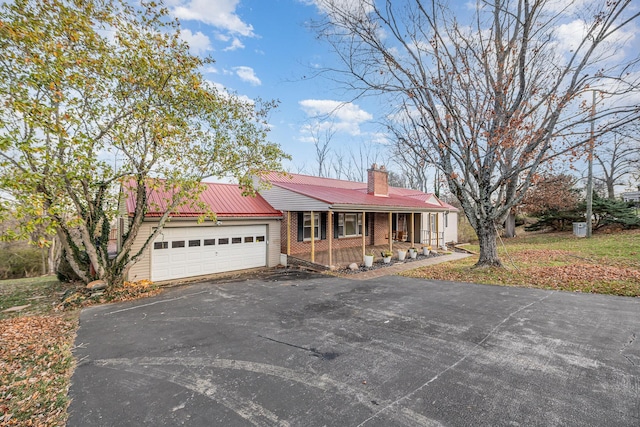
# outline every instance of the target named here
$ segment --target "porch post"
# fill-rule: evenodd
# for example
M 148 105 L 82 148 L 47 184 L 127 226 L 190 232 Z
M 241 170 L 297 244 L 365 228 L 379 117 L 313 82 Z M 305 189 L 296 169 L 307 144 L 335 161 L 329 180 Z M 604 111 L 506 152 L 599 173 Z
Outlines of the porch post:
M 393 250 L 393 246 L 392 227 L 392 212 L 389 212 L 388 215 L 388 226 L 389 246 L 389 251 L 392 252 Z
M 314 219 L 314 211 L 310 211 L 311 217 L 311 263 L 315 262 L 315 235 L 314 231 L 315 226 Z
M 328 263 L 330 268 L 332 265 L 332 251 L 333 229 L 333 213 L 330 209 L 328 212 L 328 248 L 329 253 L 328 255 L 329 259 Z
M 434 214 L 436 215 L 436 241 L 437 241 L 436 245 L 438 248 L 439 250 L 440 246 L 440 241 L 439 222 L 439 213 Z M 443 238 L 442 245 L 444 245 L 444 235 Z
M 362 227 L 360 231 L 361 231 L 362 239 L 362 259 L 364 263 L 364 257 L 366 253 L 366 238 L 365 223 L 366 225 L 365 217 L 366 213 L 364 210 L 362 213 Z
M 291 244 L 291 222 L 290 211 L 287 211 L 287 232 L 286 253 L 289 257 L 290 254 Z
M 433 232 L 431 224 L 432 224 L 431 219 L 431 213 L 428 213 L 428 220 L 429 238 L 428 245 L 431 246 L 432 246 L 432 236 Z
M 411 212 L 410 219 L 409 235 L 410 237 L 409 238 L 411 245 L 411 247 L 413 247 L 415 243 L 414 228 L 415 227 L 414 220 L 414 212 Z

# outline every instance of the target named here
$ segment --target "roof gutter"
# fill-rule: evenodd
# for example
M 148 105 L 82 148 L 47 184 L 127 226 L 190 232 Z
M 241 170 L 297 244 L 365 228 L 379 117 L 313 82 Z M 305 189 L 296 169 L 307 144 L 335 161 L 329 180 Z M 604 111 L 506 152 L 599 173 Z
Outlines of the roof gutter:
M 346 204 L 335 204 L 329 207 L 332 211 L 339 212 L 371 212 L 386 213 L 390 212 L 397 213 L 411 213 L 422 212 L 426 213 L 433 212 L 450 212 L 451 209 L 443 207 L 426 207 L 422 208 L 416 207 L 381 206 Z

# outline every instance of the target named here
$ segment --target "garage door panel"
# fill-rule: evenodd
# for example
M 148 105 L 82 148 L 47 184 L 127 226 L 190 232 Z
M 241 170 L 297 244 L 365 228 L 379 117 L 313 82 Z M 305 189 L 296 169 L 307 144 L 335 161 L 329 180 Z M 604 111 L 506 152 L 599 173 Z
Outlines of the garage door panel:
M 167 280 L 265 266 L 267 247 L 265 239 L 267 229 L 266 225 L 252 225 L 248 226 L 165 228 L 152 247 L 152 281 Z

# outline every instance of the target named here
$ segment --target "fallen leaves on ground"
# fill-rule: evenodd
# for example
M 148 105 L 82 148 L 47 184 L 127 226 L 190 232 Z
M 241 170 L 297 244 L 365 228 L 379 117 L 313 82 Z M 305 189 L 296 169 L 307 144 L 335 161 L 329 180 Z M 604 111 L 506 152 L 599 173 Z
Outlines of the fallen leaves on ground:
M 509 254 L 505 256 L 505 262 L 510 258 L 520 262 L 535 262 L 539 263 L 543 262 L 546 263 L 551 262 L 566 261 L 568 258 L 573 256 L 569 251 L 561 250 L 551 250 L 529 249 L 521 250 L 513 254 Z
M 161 291 L 160 287 L 147 279 L 133 282 L 124 282 L 121 286 L 109 288 L 104 292 L 100 292 L 92 293 L 83 288 L 65 298 L 61 305 L 65 309 L 81 307 L 110 302 L 120 302 L 158 295 Z
M 461 261 L 436 265 L 409 271 L 401 274 L 406 276 L 426 279 L 515 286 L 521 286 L 626 296 L 640 296 L 640 270 L 627 267 L 589 263 L 585 259 L 565 251 L 550 251 L 526 250 L 515 253 L 510 256 L 516 264 L 517 268 L 504 259 L 506 268 L 489 268 L 475 269 L 471 267 L 476 260 L 472 257 Z M 552 265 L 561 261 L 562 265 Z
M 0 426 L 57 426 L 64 425 L 66 420 L 67 394 L 73 363 L 71 349 L 77 323 L 75 318 L 61 316 L 45 317 L 22 317 L 0 320 L 0 417 Z

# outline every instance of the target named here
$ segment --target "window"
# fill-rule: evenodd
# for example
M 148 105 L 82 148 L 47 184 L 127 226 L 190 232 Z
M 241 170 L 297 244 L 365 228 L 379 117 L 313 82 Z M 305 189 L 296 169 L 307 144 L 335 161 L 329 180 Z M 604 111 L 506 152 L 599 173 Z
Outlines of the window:
M 205 245 L 203 246 L 208 246 L 215 245 L 215 239 L 204 239 L 203 243 Z
M 338 217 L 338 237 L 345 237 L 362 236 L 362 213 L 340 213 Z
M 201 241 L 199 240 L 189 240 L 189 247 L 197 247 L 201 246 Z
M 233 238 L 232 239 L 232 244 L 235 244 L 242 243 L 242 238 L 240 237 L 235 237 Z
M 185 241 L 172 241 L 172 243 L 171 247 L 174 248 L 184 248 L 185 246 Z
M 227 238 L 222 238 L 218 239 L 218 244 L 220 245 L 224 245 L 229 244 L 229 239 Z
M 264 242 L 265 240 L 265 236 L 256 236 L 256 242 Z
M 311 239 L 311 213 L 304 213 L 304 220 L 303 224 L 304 229 L 303 232 L 303 236 L 306 241 Z M 314 236 L 315 240 L 320 239 L 319 230 L 319 214 L 314 212 Z
M 447 228 L 448 226 L 448 212 L 446 212 L 443 214 L 444 220 L 444 227 Z
M 253 236 L 248 236 L 244 238 L 244 243 L 252 243 L 254 240 Z
M 430 224 L 431 230 L 432 232 L 436 232 L 438 231 L 436 226 L 437 218 L 437 214 L 432 214 L 431 213 L 430 218 L 431 226 Z
M 165 242 L 155 242 L 154 245 L 154 249 L 167 249 L 168 247 L 168 242 L 164 241 Z

